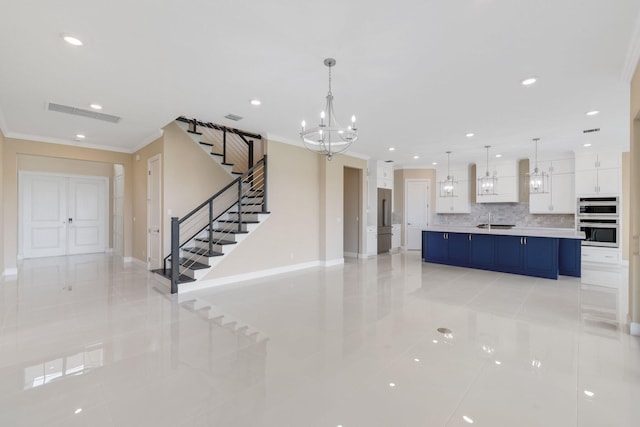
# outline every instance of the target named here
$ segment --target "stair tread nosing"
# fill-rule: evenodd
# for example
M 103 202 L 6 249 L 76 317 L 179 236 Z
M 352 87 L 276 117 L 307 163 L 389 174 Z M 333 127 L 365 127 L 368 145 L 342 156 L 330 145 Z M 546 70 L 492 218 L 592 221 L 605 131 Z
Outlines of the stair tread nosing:
M 153 270 L 153 273 L 157 274 L 171 281 L 171 277 L 172 271 L 171 269 L 167 269 L 165 274 L 163 270 L 164 269 L 156 269 L 158 270 Z M 178 280 L 178 284 L 185 283 L 195 282 L 196 280 L 186 275 L 185 275 L 180 274 Z
M 202 256 L 210 257 L 214 257 L 223 256 L 224 254 L 220 252 L 216 252 L 216 251 L 209 252 L 209 250 L 204 248 L 184 248 L 183 250 L 187 252 Z
M 211 152 L 210 154 L 216 156 L 221 156 L 222 158 L 223 154 L 219 153 L 215 153 Z
M 219 239 L 214 239 L 212 244 L 223 245 L 228 245 L 237 244 L 237 242 L 231 240 Z M 195 238 L 196 241 L 208 243 L 210 239 L 206 238 Z
M 199 144 L 212 147 L 214 146 L 214 144 L 201 141 L 200 140 Z
M 234 220 L 219 220 L 216 222 L 221 223 L 234 223 L 236 224 L 240 221 Z M 261 221 L 243 220 L 242 223 L 245 224 L 259 224 L 260 222 Z

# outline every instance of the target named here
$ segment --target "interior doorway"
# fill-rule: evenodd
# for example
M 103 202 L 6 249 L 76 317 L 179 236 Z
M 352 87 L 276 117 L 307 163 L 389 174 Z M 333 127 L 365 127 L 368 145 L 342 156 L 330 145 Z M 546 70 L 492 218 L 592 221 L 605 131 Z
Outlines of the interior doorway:
M 147 208 L 147 267 L 149 270 L 161 268 L 163 258 L 162 253 L 162 173 L 161 154 L 156 154 L 148 159 L 147 190 L 147 199 L 148 203 Z
M 405 246 L 407 250 L 417 250 L 421 249 L 422 243 L 422 230 L 428 226 L 429 220 L 430 180 L 408 179 L 405 182 L 405 208 L 406 212 L 405 221 L 405 228 L 406 232 L 405 241 Z
M 361 170 L 344 166 L 343 193 L 343 256 L 348 257 L 358 257 L 360 252 L 361 228 L 361 211 L 362 207 L 361 202 L 362 197 L 361 184 Z

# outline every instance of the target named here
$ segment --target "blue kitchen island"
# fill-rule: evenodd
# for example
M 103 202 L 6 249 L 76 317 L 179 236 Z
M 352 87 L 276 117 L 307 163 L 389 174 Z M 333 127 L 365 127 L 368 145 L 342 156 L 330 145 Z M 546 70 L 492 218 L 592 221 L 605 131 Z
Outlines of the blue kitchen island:
M 554 279 L 561 275 L 581 277 L 581 242 L 585 234 L 571 229 L 549 228 L 515 228 L 504 229 L 488 228 L 484 229 L 470 226 L 433 226 L 422 231 L 422 259 L 426 262 L 443 264 Z

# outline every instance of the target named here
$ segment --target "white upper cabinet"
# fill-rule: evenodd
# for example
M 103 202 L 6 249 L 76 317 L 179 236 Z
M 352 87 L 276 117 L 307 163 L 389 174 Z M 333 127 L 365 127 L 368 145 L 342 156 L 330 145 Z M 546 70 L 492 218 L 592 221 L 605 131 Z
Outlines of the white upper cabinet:
M 574 159 L 569 157 L 550 160 L 538 161 L 538 168 L 540 172 L 548 173 L 547 192 L 543 193 L 530 192 L 529 199 L 529 207 L 530 213 L 539 214 L 575 214 L 574 179 Z M 533 173 L 535 168 L 535 161 L 530 161 L 530 173 Z
M 490 163 L 489 168 L 489 173 L 497 178 L 495 188 L 495 194 L 477 194 L 476 203 L 516 203 L 519 201 L 518 180 L 518 160 L 504 160 Z M 486 175 L 486 161 L 478 161 L 476 164 L 476 181 Z M 475 187 L 480 188 L 478 182 Z
M 394 183 L 394 174 L 393 163 L 390 163 L 382 161 L 377 161 L 376 165 L 377 187 L 382 188 L 393 189 Z
M 455 182 L 453 196 L 445 196 L 442 187 L 442 182 L 446 180 L 447 176 L 447 168 L 440 168 L 436 170 L 436 179 L 437 183 L 436 190 L 436 213 L 470 213 L 469 175 L 468 170 L 468 166 L 460 166 L 462 167 L 451 168 L 450 173 Z
M 577 196 L 586 195 L 619 195 L 620 191 L 621 171 L 621 153 L 616 151 L 606 152 L 590 152 L 575 153 L 575 192 Z

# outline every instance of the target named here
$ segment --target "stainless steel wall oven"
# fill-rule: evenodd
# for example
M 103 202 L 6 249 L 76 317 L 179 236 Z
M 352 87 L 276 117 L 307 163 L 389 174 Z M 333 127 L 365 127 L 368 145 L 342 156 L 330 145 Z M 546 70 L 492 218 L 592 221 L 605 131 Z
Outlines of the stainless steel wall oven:
M 586 236 L 582 243 L 584 246 L 619 247 L 619 197 L 584 197 L 578 199 L 577 214 L 577 227 L 579 231 L 583 231 Z

